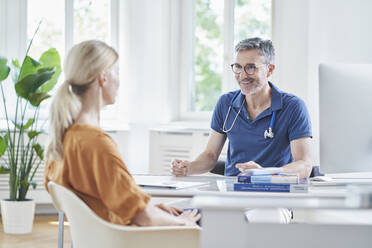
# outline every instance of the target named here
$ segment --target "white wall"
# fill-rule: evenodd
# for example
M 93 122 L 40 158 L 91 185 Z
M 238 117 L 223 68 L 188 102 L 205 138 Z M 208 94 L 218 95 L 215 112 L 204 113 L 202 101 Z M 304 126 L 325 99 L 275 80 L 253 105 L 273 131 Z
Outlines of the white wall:
M 177 75 L 172 67 L 175 59 L 173 51 L 178 49 L 177 37 L 175 35 L 177 20 L 172 22 L 172 18 L 179 17 L 179 3 L 169 0 L 157 0 L 156 4 L 150 0 L 129 0 L 120 2 L 120 25 L 121 35 L 120 40 L 121 74 L 123 92 L 123 96 L 126 100 L 124 104 L 129 106 L 128 110 L 130 130 L 129 150 L 124 153 L 129 155 L 124 158 L 131 172 L 145 172 L 148 170 L 149 138 L 149 128 L 171 120 L 175 114 L 178 88 L 177 83 Z
M 319 63 L 372 63 L 372 34 L 371 30 L 372 18 L 372 0 L 357 0 L 353 1 L 345 0 L 280 0 L 274 1 L 274 41 L 277 51 L 277 71 L 274 78 L 280 87 L 301 97 L 306 103 L 312 117 L 314 141 L 314 163 L 319 165 L 319 96 L 318 67 Z
M 26 49 L 26 45 L 22 41 L 26 40 L 25 23 L 27 22 L 27 18 L 25 18 L 27 14 L 27 10 L 24 4 L 20 4 L 25 0 L 18 0 L 10 1 L 0 0 L 0 54 L 9 58 L 16 58 L 20 59 L 24 57 Z

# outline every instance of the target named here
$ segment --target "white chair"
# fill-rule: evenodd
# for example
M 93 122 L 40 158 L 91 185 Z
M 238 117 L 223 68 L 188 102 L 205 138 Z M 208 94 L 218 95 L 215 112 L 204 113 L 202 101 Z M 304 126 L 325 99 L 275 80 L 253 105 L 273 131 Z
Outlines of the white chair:
M 114 248 L 119 247 L 123 248 L 160 247 L 175 247 L 179 248 L 188 247 L 199 247 L 200 228 L 196 227 L 174 226 L 138 227 L 118 225 L 107 222 L 99 217 L 78 197 L 72 192 L 64 187 L 53 182 L 49 182 L 48 185 L 49 192 L 56 208 L 60 211 L 65 213 L 69 221 L 73 244 L 77 248 L 92 248 L 96 247 L 103 248 Z

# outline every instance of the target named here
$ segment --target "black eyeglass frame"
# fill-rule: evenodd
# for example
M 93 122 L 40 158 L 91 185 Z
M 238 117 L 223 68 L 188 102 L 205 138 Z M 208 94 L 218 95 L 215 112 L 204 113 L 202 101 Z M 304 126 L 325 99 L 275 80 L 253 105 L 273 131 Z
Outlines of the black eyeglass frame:
M 263 66 L 264 65 L 269 65 L 265 63 L 259 65 L 253 64 L 246 64 L 243 68 L 240 64 L 236 63 L 232 63 L 234 64 L 231 64 L 231 68 L 233 72 L 233 73 L 238 74 L 242 73 L 243 71 L 244 70 L 246 74 L 251 75 L 253 75 L 256 71 L 256 69 Z M 234 70 L 234 66 L 235 66 L 238 65 L 240 66 L 239 70 L 241 71 L 237 72 Z

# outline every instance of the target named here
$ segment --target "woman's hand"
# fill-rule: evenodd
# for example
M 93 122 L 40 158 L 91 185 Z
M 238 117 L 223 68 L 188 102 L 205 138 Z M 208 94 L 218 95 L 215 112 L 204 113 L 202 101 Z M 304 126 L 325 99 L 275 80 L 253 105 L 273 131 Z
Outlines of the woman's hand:
M 201 217 L 201 215 L 199 214 L 197 209 L 192 209 L 194 210 L 189 210 L 185 211 L 180 215 L 177 217 L 179 218 L 184 222 L 186 226 L 194 226 L 198 225 L 196 223 Z
M 184 212 L 184 211 L 178 208 L 170 206 L 167 206 L 161 203 L 159 204 L 154 205 L 156 206 L 162 210 L 172 215 L 177 216 L 178 216 Z
M 244 172 L 249 169 L 261 169 L 262 167 L 260 165 L 253 161 L 248 161 L 250 162 L 242 163 L 238 163 L 234 166 L 240 170 L 240 172 Z

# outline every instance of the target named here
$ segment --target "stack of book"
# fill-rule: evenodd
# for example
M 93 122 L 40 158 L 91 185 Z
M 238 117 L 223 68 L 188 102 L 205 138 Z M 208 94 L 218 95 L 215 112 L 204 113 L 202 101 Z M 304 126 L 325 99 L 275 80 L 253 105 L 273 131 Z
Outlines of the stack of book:
M 262 174 L 264 171 L 256 172 L 250 170 L 237 176 L 237 183 L 234 184 L 234 191 L 272 192 L 283 192 L 300 193 L 304 193 L 308 192 L 308 183 L 307 179 L 299 179 L 298 174 L 286 174 L 282 173 L 266 174 Z

